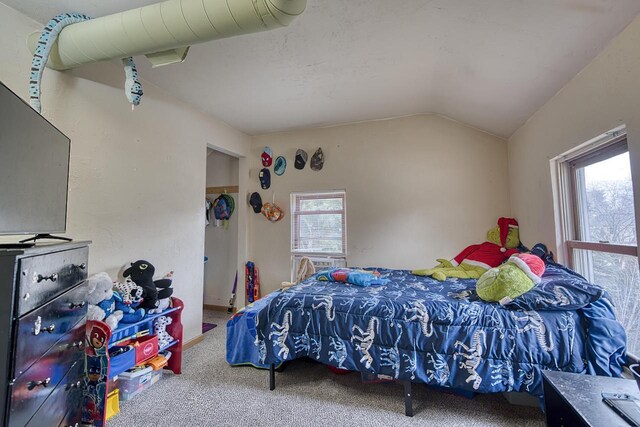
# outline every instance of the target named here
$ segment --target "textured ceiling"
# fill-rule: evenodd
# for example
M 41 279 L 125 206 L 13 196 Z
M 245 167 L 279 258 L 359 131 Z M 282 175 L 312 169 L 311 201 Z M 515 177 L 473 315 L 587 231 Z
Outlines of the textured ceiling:
M 213 114 L 238 129 L 253 134 L 421 113 L 439 113 L 503 137 L 508 137 L 529 117 L 604 48 L 640 11 L 640 0 L 309 0 L 307 11 L 288 28 L 266 33 L 250 35 L 193 46 L 185 63 L 154 69 L 142 58 L 136 59 L 143 78 L 156 84 L 175 96 Z M 0 0 L 10 6 L 41 22 L 62 11 L 77 11 L 99 16 L 156 2 L 144 0 Z

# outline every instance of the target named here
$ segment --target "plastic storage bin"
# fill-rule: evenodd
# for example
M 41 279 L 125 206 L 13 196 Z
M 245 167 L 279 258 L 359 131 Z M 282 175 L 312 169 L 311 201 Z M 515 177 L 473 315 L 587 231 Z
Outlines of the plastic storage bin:
M 162 369 L 154 371 L 151 367 L 146 367 L 146 368 L 132 372 L 123 372 L 118 377 L 118 383 L 120 391 L 120 398 L 124 401 L 128 401 L 161 379 L 163 370 Z
M 151 335 L 149 336 L 143 337 L 133 341 L 131 343 L 135 348 L 135 364 L 140 364 L 145 361 L 151 358 L 156 356 L 158 353 L 158 339 L 157 335 Z
M 116 415 L 120 412 L 119 407 L 119 390 L 117 389 L 112 390 L 107 396 L 106 411 L 106 418 L 107 420 Z
M 136 364 L 136 352 L 134 348 L 130 348 L 126 351 L 110 358 L 110 367 L 109 378 L 112 378 L 129 369 Z M 123 348 L 123 347 L 115 347 L 110 349 L 110 353 L 117 349 Z M 124 348 L 128 348 L 125 346 Z

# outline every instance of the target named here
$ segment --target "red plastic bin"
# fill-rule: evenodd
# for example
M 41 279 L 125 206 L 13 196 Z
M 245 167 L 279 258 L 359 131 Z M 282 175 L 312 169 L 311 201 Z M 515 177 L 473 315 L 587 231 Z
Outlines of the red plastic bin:
M 142 337 L 131 342 L 135 349 L 135 361 L 136 365 L 140 364 L 145 361 L 157 355 L 159 350 L 158 338 L 157 335 L 152 335 L 148 336 Z

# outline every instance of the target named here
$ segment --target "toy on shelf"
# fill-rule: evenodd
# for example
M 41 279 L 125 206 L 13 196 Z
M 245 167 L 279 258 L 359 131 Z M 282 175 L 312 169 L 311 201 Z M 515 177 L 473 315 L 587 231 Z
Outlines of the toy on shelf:
M 163 288 L 162 291 L 158 291 L 158 305 L 157 310 L 161 312 L 171 307 L 171 296 L 173 293 L 172 283 L 173 279 L 173 271 L 170 271 L 161 279 Z
M 102 321 L 109 326 L 112 330 L 117 328 L 119 322 L 123 316 L 123 312 L 115 309 L 115 301 L 111 278 L 105 272 L 101 272 L 92 276 L 87 280 L 88 292 L 87 301 L 89 305 L 88 308 L 87 320 L 93 320 Z
M 124 277 L 130 277 L 133 282 L 143 288 L 143 297 L 142 308 L 146 309 L 149 313 L 155 313 L 163 311 L 159 309 L 159 301 L 168 298 L 173 294 L 172 283 L 172 279 L 167 277 L 154 281 L 153 276 L 155 272 L 155 267 L 149 262 L 141 259 L 130 264 L 132 265 L 123 272 Z
M 114 282 L 114 294 L 116 305 L 116 309 L 123 311 L 122 323 L 133 323 L 143 319 L 146 313 L 144 308 L 138 308 L 141 304 L 142 300 L 143 289 L 128 278 L 127 278 L 124 283 Z
M 157 335 L 160 348 L 164 348 L 174 341 L 174 339 L 166 330 L 167 326 L 169 326 L 172 322 L 172 318 L 165 316 L 159 316 L 154 322 L 154 331 L 155 335 Z

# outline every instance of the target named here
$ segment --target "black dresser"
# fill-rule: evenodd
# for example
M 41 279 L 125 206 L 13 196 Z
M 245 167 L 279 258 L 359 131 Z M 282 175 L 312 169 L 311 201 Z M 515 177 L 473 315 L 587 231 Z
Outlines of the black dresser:
M 75 242 L 60 244 L 44 245 L 26 249 L 0 249 L 0 414 L 3 426 L 80 426 L 82 415 L 82 390 L 85 367 L 85 356 L 84 349 L 87 306 L 85 281 L 88 267 L 88 242 Z

